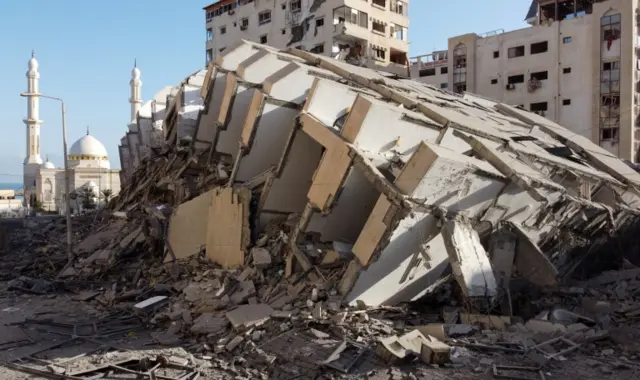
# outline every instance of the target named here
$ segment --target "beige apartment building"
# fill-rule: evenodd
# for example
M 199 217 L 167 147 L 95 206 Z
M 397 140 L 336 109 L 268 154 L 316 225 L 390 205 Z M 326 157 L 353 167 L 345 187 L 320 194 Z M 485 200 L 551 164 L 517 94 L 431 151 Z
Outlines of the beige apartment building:
M 269 45 L 278 48 L 293 47 L 319 54 L 330 56 L 362 66 L 408 76 L 408 0 L 219 0 L 204 8 L 206 17 L 206 57 L 207 63 L 234 43 L 242 39 Z
M 586 137 L 625 160 L 639 163 L 640 131 L 640 112 L 638 44 L 638 0 L 533 0 L 526 19 L 531 26 L 523 29 L 507 32 L 501 30 L 478 35 L 474 33 L 449 38 L 447 51 L 438 51 L 411 59 L 411 76 L 417 80 L 441 88 L 447 88 L 455 92 L 469 91 L 501 102 L 517 105 L 540 114 Z

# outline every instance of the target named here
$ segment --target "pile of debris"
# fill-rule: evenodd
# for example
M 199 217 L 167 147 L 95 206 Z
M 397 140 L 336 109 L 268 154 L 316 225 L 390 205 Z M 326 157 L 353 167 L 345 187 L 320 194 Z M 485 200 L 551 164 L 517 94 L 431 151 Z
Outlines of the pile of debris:
M 74 260 L 67 266 L 62 220 L 11 234 L 20 265 L 8 258 L 3 275 L 9 276 L 9 265 L 14 265 L 12 289 L 40 293 L 69 290 L 102 308 L 131 312 L 154 328 L 156 343 L 187 346 L 200 357 L 243 377 L 272 378 L 319 374 L 329 368 L 346 376 L 385 371 L 393 378 L 421 376 L 437 366 L 474 373 L 491 370 L 499 378 L 522 370 L 542 378 L 551 371 L 562 371 L 566 357 L 591 355 L 603 372 L 619 369 L 634 371 L 635 343 L 623 345 L 625 361 L 616 347 L 626 323 L 633 324 L 637 268 L 611 247 L 631 241 L 638 231 L 640 175 L 610 153 L 539 115 L 469 94 L 462 96 L 293 49 L 284 52 L 244 41 L 226 50 L 207 70 L 192 74 L 167 98 L 160 140 L 149 134 L 158 120 L 133 123 L 121 151 L 124 180 L 121 191 L 100 214 L 74 219 Z M 573 275 L 595 275 L 591 264 L 605 257 L 608 262 L 598 269 L 626 269 L 596 283 L 571 284 Z

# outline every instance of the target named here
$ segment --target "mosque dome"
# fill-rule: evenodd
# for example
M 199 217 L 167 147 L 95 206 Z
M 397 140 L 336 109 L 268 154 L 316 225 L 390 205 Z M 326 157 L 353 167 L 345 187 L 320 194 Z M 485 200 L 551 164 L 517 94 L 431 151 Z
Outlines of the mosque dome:
M 47 169 L 55 169 L 55 165 L 48 160 L 48 157 L 46 161 L 42 164 L 42 168 Z
M 87 133 L 87 134 L 74 143 L 69 150 L 69 159 L 74 160 L 107 160 L 107 151 L 104 145 L 97 139 Z

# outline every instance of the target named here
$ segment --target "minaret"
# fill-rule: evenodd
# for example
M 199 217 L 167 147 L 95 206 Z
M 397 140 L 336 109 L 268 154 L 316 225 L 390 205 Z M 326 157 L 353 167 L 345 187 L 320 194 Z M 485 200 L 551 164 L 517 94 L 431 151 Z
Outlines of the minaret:
M 142 104 L 141 91 L 142 82 L 140 78 L 140 71 L 137 67 L 137 63 L 134 59 L 134 68 L 132 69 L 131 76 L 130 84 L 131 94 L 129 101 L 131 105 L 131 118 L 130 116 L 131 123 L 135 123 L 138 110 L 140 109 Z
M 38 63 L 32 50 L 32 56 L 28 63 L 29 70 L 26 73 L 28 85 L 27 92 L 27 117 L 23 120 L 27 127 L 26 136 L 26 156 L 24 162 L 23 172 L 24 180 L 25 202 L 30 203 L 30 195 L 35 193 L 35 185 L 37 173 L 43 162 L 40 153 L 40 125 L 43 121 L 39 119 L 39 81 L 40 75 L 38 72 Z

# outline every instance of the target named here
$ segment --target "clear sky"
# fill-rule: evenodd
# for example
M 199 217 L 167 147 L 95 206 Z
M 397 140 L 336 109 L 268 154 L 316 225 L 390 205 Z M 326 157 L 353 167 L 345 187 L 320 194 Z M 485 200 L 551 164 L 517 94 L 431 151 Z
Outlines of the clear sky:
M 135 58 L 141 71 L 143 100 L 147 100 L 165 85 L 174 85 L 204 65 L 205 49 L 204 7 L 213 1 L 189 0 L 112 0 L 105 2 L 78 0 L 0 0 L 0 130 L 0 182 L 22 182 L 22 163 L 26 149 L 26 128 L 22 120 L 26 115 L 26 99 L 18 97 L 26 88 L 27 63 L 33 48 L 40 65 L 40 90 L 42 94 L 63 98 L 67 108 L 68 146 L 86 133 L 88 125 L 92 134 L 104 143 L 108 151 L 112 167 L 119 167 L 117 146 L 129 120 L 130 108 L 128 103 L 130 74 Z M 410 56 L 446 48 L 448 37 L 473 32 L 482 33 L 502 28 L 507 31 L 525 27 L 524 18 L 531 0 L 410 0 Z M 44 122 L 41 127 L 41 153 L 44 160 L 47 155 L 56 166 L 61 167 L 63 163 L 60 108 L 58 103 L 41 99 L 40 117 Z

